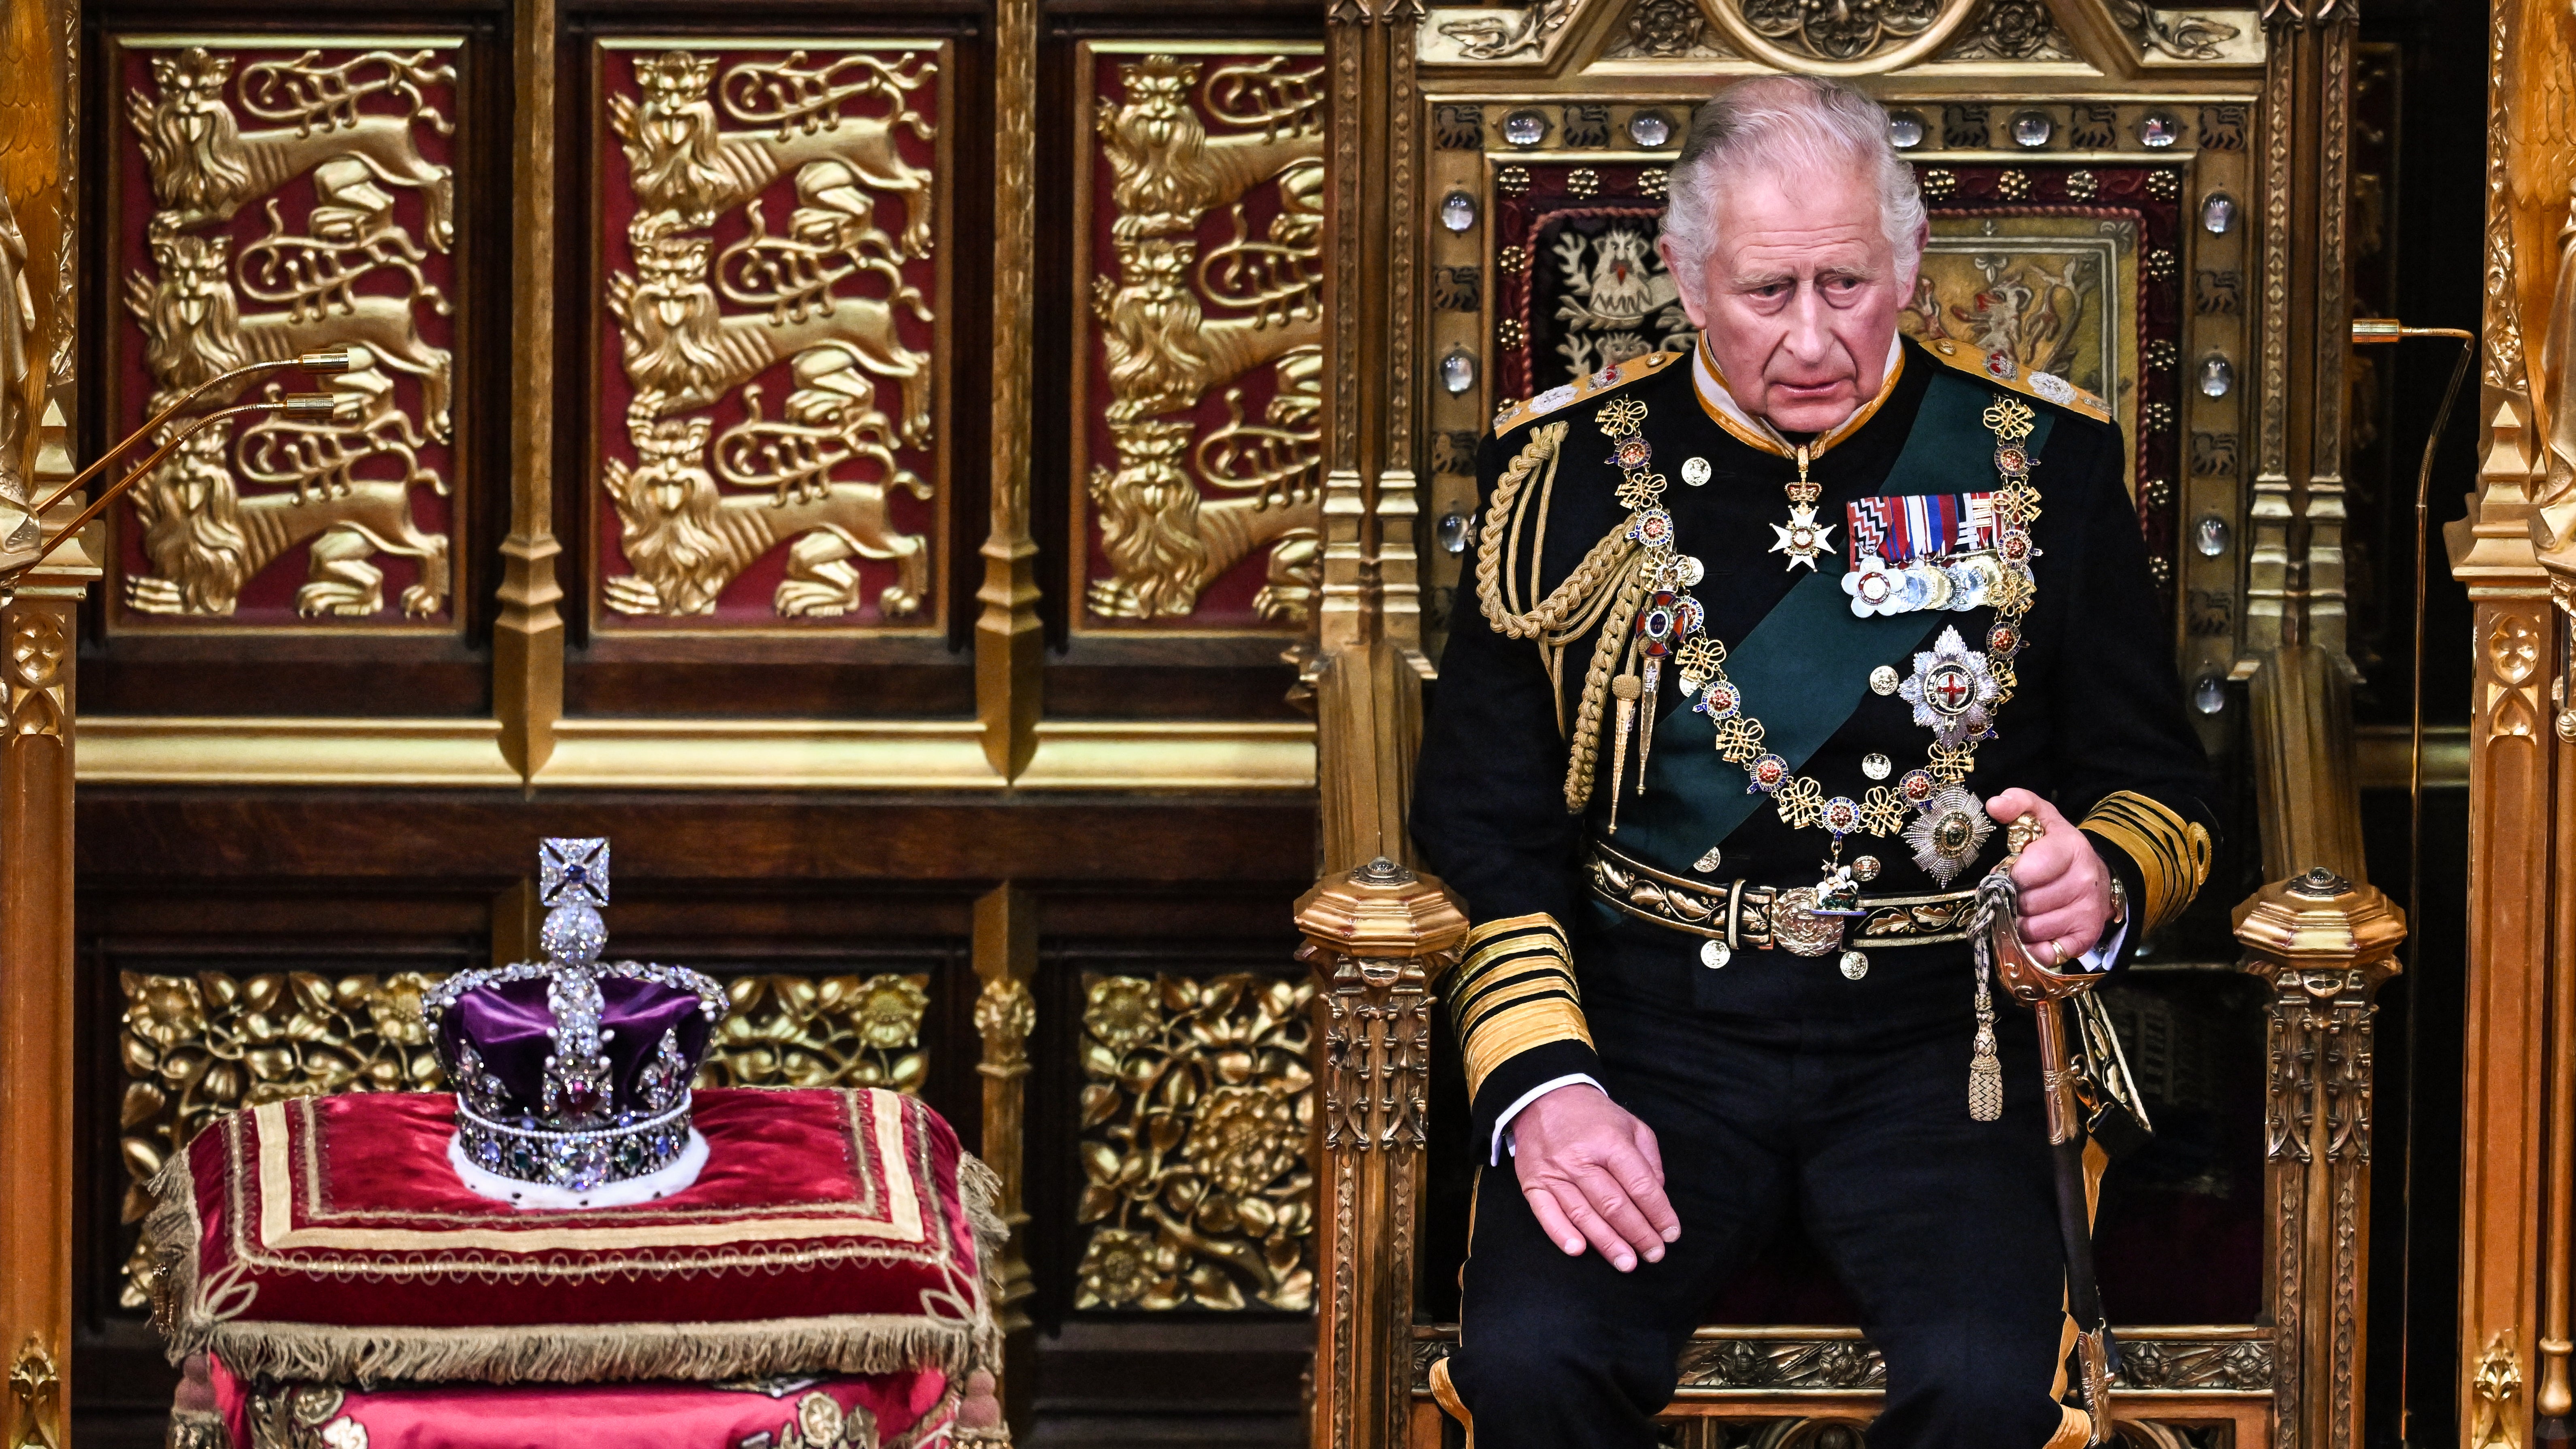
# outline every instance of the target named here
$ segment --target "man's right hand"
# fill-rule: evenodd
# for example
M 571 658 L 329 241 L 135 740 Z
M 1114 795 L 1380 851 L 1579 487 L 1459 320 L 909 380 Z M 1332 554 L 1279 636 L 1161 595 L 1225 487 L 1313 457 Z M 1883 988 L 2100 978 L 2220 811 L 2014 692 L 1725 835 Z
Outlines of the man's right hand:
M 1589 1084 L 1570 1084 L 1550 1092 L 1523 1108 L 1510 1124 L 1519 1186 L 1544 1232 L 1569 1256 L 1580 1256 L 1588 1244 L 1621 1272 L 1633 1271 L 1640 1255 L 1649 1263 L 1662 1259 L 1665 1245 L 1678 1238 L 1681 1226 L 1663 1190 L 1664 1175 L 1656 1137 L 1645 1124 Z

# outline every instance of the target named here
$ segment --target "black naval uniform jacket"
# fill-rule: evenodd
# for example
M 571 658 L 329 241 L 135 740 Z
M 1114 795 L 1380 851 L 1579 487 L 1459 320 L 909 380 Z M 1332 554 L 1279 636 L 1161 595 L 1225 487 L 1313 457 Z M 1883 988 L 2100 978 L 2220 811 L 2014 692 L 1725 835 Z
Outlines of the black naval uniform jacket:
M 1966 942 L 1876 952 L 1863 980 L 1845 981 L 1832 958 L 1740 949 L 1722 970 L 1700 964 L 1700 938 L 1625 915 L 1590 897 L 1586 841 L 1604 838 L 1613 752 L 1608 709 L 1588 812 L 1570 814 L 1564 792 L 1569 746 L 1537 641 L 1500 635 L 1477 603 L 1471 551 L 1425 729 L 1411 827 L 1425 863 L 1462 896 L 1474 931 L 1446 992 L 1466 1057 L 1479 1158 L 1503 1114 L 1541 1083 L 1597 1070 L 1577 983 L 1616 978 L 1623 1000 L 1664 1000 L 1729 1029 L 1769 1031 L 1956 1023 L 1966 1040 L 1973 970 Z M 1847 568 L 1845 504 L 1880 494 L 1934 378 L 1948 366 L 2052 416 L 2032 477 L 2043 503 L 2032 529 L 2036 599 L 2024 618 L 2016 694 L 2000 710 L 1964 787 L 1983 800 L 2014 786 L 2035 790 L 2085 829 L 2130 902 L 2120 957 L 2181 909 L 2205 875 L 2214 814 L 2205 754 L 2188 720 L 2125 475 L 2118 425 L 2044 400 L 2019 380 L 1988 377 L 1957 343 L 1947 361 L 1910 339 L 1873 416 L 1810 460 L 1820 521 L 1837 525 L 1817 568 L 1837 575 Z M 1480 530 L 1498 526 L 1485 504 L 1537 423 L 1570 421 L 1546 523 L 1540 583 L 1550 590 L 1629 515 L 1614 496 L 1620 475 L 1595 415 L 1613 397 L 1638 400 L 1679 550 L 1706 565 L 1696 595 L 1713 638 L 1734 647 L 1803 576 L 1772 549 L 1796 463 L 1737 438 L 1700 398 L 1690 358 L 1657 356 L 1624 364 L 1619 380 L 1506 412 L 1480 449 Z M 1801 769 L 1831 794 L 1863 795 L 1865 755 L 1886 754 L 1895 778 L 1924 763 L 1932 737 L 1901 698 L 1863 690 L 1858 708 Z M 1831 843 L 1821 828 L 1789 829 L 1766 800 L 1724 839 L 1721 867 L 1696 877 L 1689 861 L 1648 862 L 1681 878 L 1787 887 L 1815 885 Z M 1946 888 L 1925 873 L 1902 840 L 1850 835 L 1842 859 L 1873 854 L 1883 865 L 1870 897 L 1970 889 L 2007 850 L 2002 829 Z M 1590 636 L 1565 652 L 1563 717 L 1572 727 Z M 1983 647 L 1992 609 L 1946 615 L 1973 649 Z M 1655 702 L 1663 714 L 1690 704 L 1669 671 Z M 1686 484 L 1682 463 L 1696 456 L 1711 465 L 1705 485 Z M 1744 712 L 1764 716 L 1766 701 L 1747 697 Z M 2000 487 L 1988 461 L 1980 488 Z M 1881 661 L 1909 674 L 1909 656 Z

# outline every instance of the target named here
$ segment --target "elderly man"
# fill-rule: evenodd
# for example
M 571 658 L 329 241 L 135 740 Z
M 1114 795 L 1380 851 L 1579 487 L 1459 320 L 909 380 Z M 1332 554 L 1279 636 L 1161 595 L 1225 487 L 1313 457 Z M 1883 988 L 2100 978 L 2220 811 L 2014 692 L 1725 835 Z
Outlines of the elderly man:
M 1462 1344 L 1436 1385 L 1482 1448 L 1646 1445 L 1676 1382 L 1676 1357 L 1710 1295 L 1794 1211 L 1858 1300 L 1888 1376 L 1872 1449 L 2029 1449 L 2083 1443 L 2091 1425 L 2063 1398 L 2067 1285 L 2031 1014 L 1991 993 L 1963 936 L 1976 882 L 2007 852 L 2000 820 L 2039 827 L 2015 865 L 2023 936 L 2042 965 L 2103 972 L 2188 902 L 2207 871 L 2212 786 L 2185 714 L 2123 469 L 2123 437 L 2098 400 L 2005 354 L 1898 336 L 1929 230 L 1914 179 L 1874 102 L 1838 82 L 1773 76 L 1739 83 L 1699 109 L 1673 173 L 1662 250 L 1702 340 L 1694 356 L 1646 355 L 1504 409 L 1487 444 L 1471 604 L 1463 588 L 1422 752 L 1413 827 L 1426 862 L 1462 893 L 1475 929 L 1447 991 L 1486 1160 L 1464 1281 Z

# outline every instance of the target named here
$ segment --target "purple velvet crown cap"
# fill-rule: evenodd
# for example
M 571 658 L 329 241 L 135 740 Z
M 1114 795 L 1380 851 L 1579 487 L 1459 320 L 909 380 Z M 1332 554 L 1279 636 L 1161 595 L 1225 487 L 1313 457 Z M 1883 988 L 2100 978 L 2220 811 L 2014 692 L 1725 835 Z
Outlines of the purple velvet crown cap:
M 604 838 L 549 838 L 540 846 L 541 900 L 550 908 L 540 938 L 546 960 L 461 973 L 424 996 L 423 1011 L 458 1099 L 458 1148 L 475 1167 L 517 1181 L 584 1190 L 660 1171 L 678 1158 L 689 1139 L 689 1083 L 728 1004 L 718 983 L 686 968 L 598 960 L 607 935 L 598 911 L 609 899 L 609 849 Z

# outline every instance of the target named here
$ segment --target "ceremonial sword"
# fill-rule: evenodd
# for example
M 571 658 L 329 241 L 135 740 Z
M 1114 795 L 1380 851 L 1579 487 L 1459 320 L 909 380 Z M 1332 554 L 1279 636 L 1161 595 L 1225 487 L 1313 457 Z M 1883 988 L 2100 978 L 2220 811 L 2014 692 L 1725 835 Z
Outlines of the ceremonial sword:
M 2091 1423 L 2087 1449 L 2100 1449 L 2111 1442 L 2110 1380 L 2117 1354 L 2101 1299 L 2094 1261 L 2090 1199 L 2084 1162 L 2085 1131 L 2076 1096 L 2075 1070 L 2062 1001 L 2094 986 L 2100 978 L 2090 973 L 2062 974 L 2039 965 L 2019 938 L 2017 888 L 2009 873 L 2040 828 L 2035 816 L 2025 815 L 2008 827 L 2009 854 L 1979 883 L 1972 935 L 1980 966 L 1992 970 L 2010 995 L 2034 1009 L 2038 1031 L 2047 1125 L 2053 1160 L 2059 1227 L 2066 1267 L 2068 1311 L 2076 1323 L 2077 1396 Z

